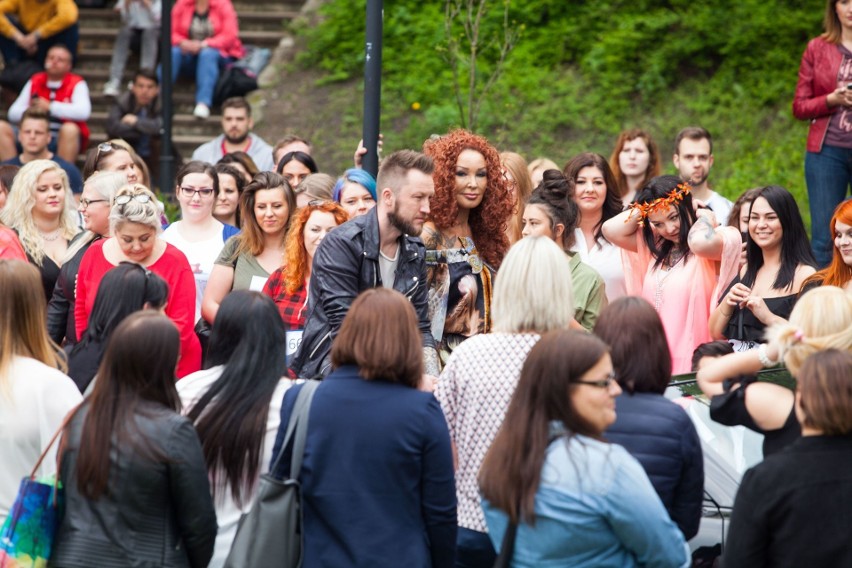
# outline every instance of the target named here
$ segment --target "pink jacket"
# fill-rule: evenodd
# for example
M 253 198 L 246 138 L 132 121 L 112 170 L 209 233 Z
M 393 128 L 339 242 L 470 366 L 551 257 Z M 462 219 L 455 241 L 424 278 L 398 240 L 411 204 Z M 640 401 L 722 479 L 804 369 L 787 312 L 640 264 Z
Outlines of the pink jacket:
M 230 0 L 210 0 L 208 16 L 215 34 L 206 40 L 209 47 L 217 49 L 222 56 L 240 59 L 244 54 L 244 49 L 239 37 L 239 32 L 237 16 L 234 8 Z M 195 8 L 195 0 L 177 0 L 172 9 L 172 27 L 171 42 L 173 46 L 177 46 L 183 41 L 188 39 L 189 30 Z
M 807 141 L 807 150 L 811 152 L 820 152 L 829 124 L 831 116 L 836 110 L 827 106 L 827 96 L 837 88 L 837 78 L 843 57 L 837 46 L 817 37 L 810 41 L 802 57 L 799 72 L 799 76 L 792 107 L 794 116 L 799 120 L 811 120 Z

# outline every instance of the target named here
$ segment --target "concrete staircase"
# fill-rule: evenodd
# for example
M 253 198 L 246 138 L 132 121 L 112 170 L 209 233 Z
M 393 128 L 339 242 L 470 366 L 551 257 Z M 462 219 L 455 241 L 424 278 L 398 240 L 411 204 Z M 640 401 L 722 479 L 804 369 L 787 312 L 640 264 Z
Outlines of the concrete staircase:
M 116 35 L 121 23 L 118 14 L 111 9 L 80 8 L 80 40 L 77 65 L 74 71 L 85 77 L 90 90 L 92 102 L 92 115 L 88 123 L 91 130 L 90 147 L 104 141 L 106 120 L 112 99 L 103 95 L 103 87 L 108 78 L 110 62 Z M 284 25 L 298 15 L 303 1 L 299 0 L 260 1 L 238 0 L 233 3 L 238 14 L 241 40 L 245 45 L 255 45 L 275 49 L 284 34 Z M 182 79 L 174 87 L 173 97 L 174 107 L 172 140 L 184 158 L 188 158 L 197 146 L 221 133 L 220 121 L 222 116 L 213 108 L 213 114 L 206 120 L 197 119 L 191 114 L 194 106 L 194 84 Z M 131 53 L 124 74 L 124 81 L 130 81 L 138 65 L 138 53 Z

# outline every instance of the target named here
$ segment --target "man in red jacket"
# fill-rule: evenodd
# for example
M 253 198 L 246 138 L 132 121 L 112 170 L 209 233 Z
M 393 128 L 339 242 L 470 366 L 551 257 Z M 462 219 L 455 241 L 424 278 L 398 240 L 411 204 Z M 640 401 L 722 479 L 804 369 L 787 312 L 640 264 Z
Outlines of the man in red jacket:
M 45 63 L 45 71 L 34 74 L 24 87 L 17 99 L 8 110 L 8 120 L 13 123 L 19 123 L 25 110 L 32 107 L 42 109 L 49 113 L 51 125 L 51 142 L 48 149 L 66 161 L 74 163 L 81 149 L 86 147 L 90 132 L 86 123 L 91 113 L 91 103 L 88 87 L 84 79 L 80 76 L 71 72 L 72 66 L 72 54 L 66 46 L 57 45 L 50 48 Z M 17 153 L 15 129 L 8 122 L 0 121 L 0 160 L 7 160 L 15 157 Z

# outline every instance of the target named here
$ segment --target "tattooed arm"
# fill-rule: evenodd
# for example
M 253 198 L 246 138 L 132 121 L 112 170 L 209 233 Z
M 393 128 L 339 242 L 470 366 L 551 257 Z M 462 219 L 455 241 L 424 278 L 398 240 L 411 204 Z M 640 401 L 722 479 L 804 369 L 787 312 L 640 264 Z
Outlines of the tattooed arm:
M 721 259 L 724 244 L 722 236 L 716 232 L 716 220 L 712 211 L 708 209 L 699 209 L 696 213 L 698 217 L 688 233 L 688 242 L 690 250 L 697 256 L 717 260 Z

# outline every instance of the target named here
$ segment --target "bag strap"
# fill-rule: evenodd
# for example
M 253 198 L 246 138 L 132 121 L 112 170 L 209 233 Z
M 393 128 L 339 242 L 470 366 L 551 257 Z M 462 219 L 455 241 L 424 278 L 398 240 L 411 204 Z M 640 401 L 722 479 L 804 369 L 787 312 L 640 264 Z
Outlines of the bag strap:
M 294 441 L 291 459 L 290 475 L 291 479 L 298 479 L 300 473 L 305 446 L 308 428 L 309 411 L 314 393 L 320 382 L 317 380 L 308 380 L 302 390 L 308 390 L 305 396 L 305 405 L 300 416 L 297 417 L 297 423 L 295 427 Z
M 515 543 L 518 527 L 516 523 L 510 521 L 509 525 L 505 533 L 501 544 L 501 548 L 498 556 L 494 564 L 494 568 L 509 568 L 511 565 L 511 561 L 513 556 Z
M 297 448 L 299 453 L 299 458 L 296 464 L 300 468 L 302 454 L 304 450 L 307 427 L 307 421 L 311 403 L 314 393 L 320 381 L 314 380 L 306 380 L 297 396 L 294 407 L 289 419 L 285 436 L 278 455 L 274 463 L 270 466 L 270 471 L 276 471 L 295 432 L 296 435 L 296 442 L 294 442 L 293 457 L 291 464 L 290 479 L 296 479 L 298 472 L 294 475 L 293 463 L 295 459 Z M 301 421 L 305 425 L 296 432 L 296 427 Z
M 79 406 L 71 410 L 64 418 L 60 426 L 54 434 L 38 459 L 30 475 L 30 479 L 35 479 L 38 470 L 47 454 L 57 439 L 64 430 L 79 408 Z M 60 471 L 57 468 L 57 477 Z

